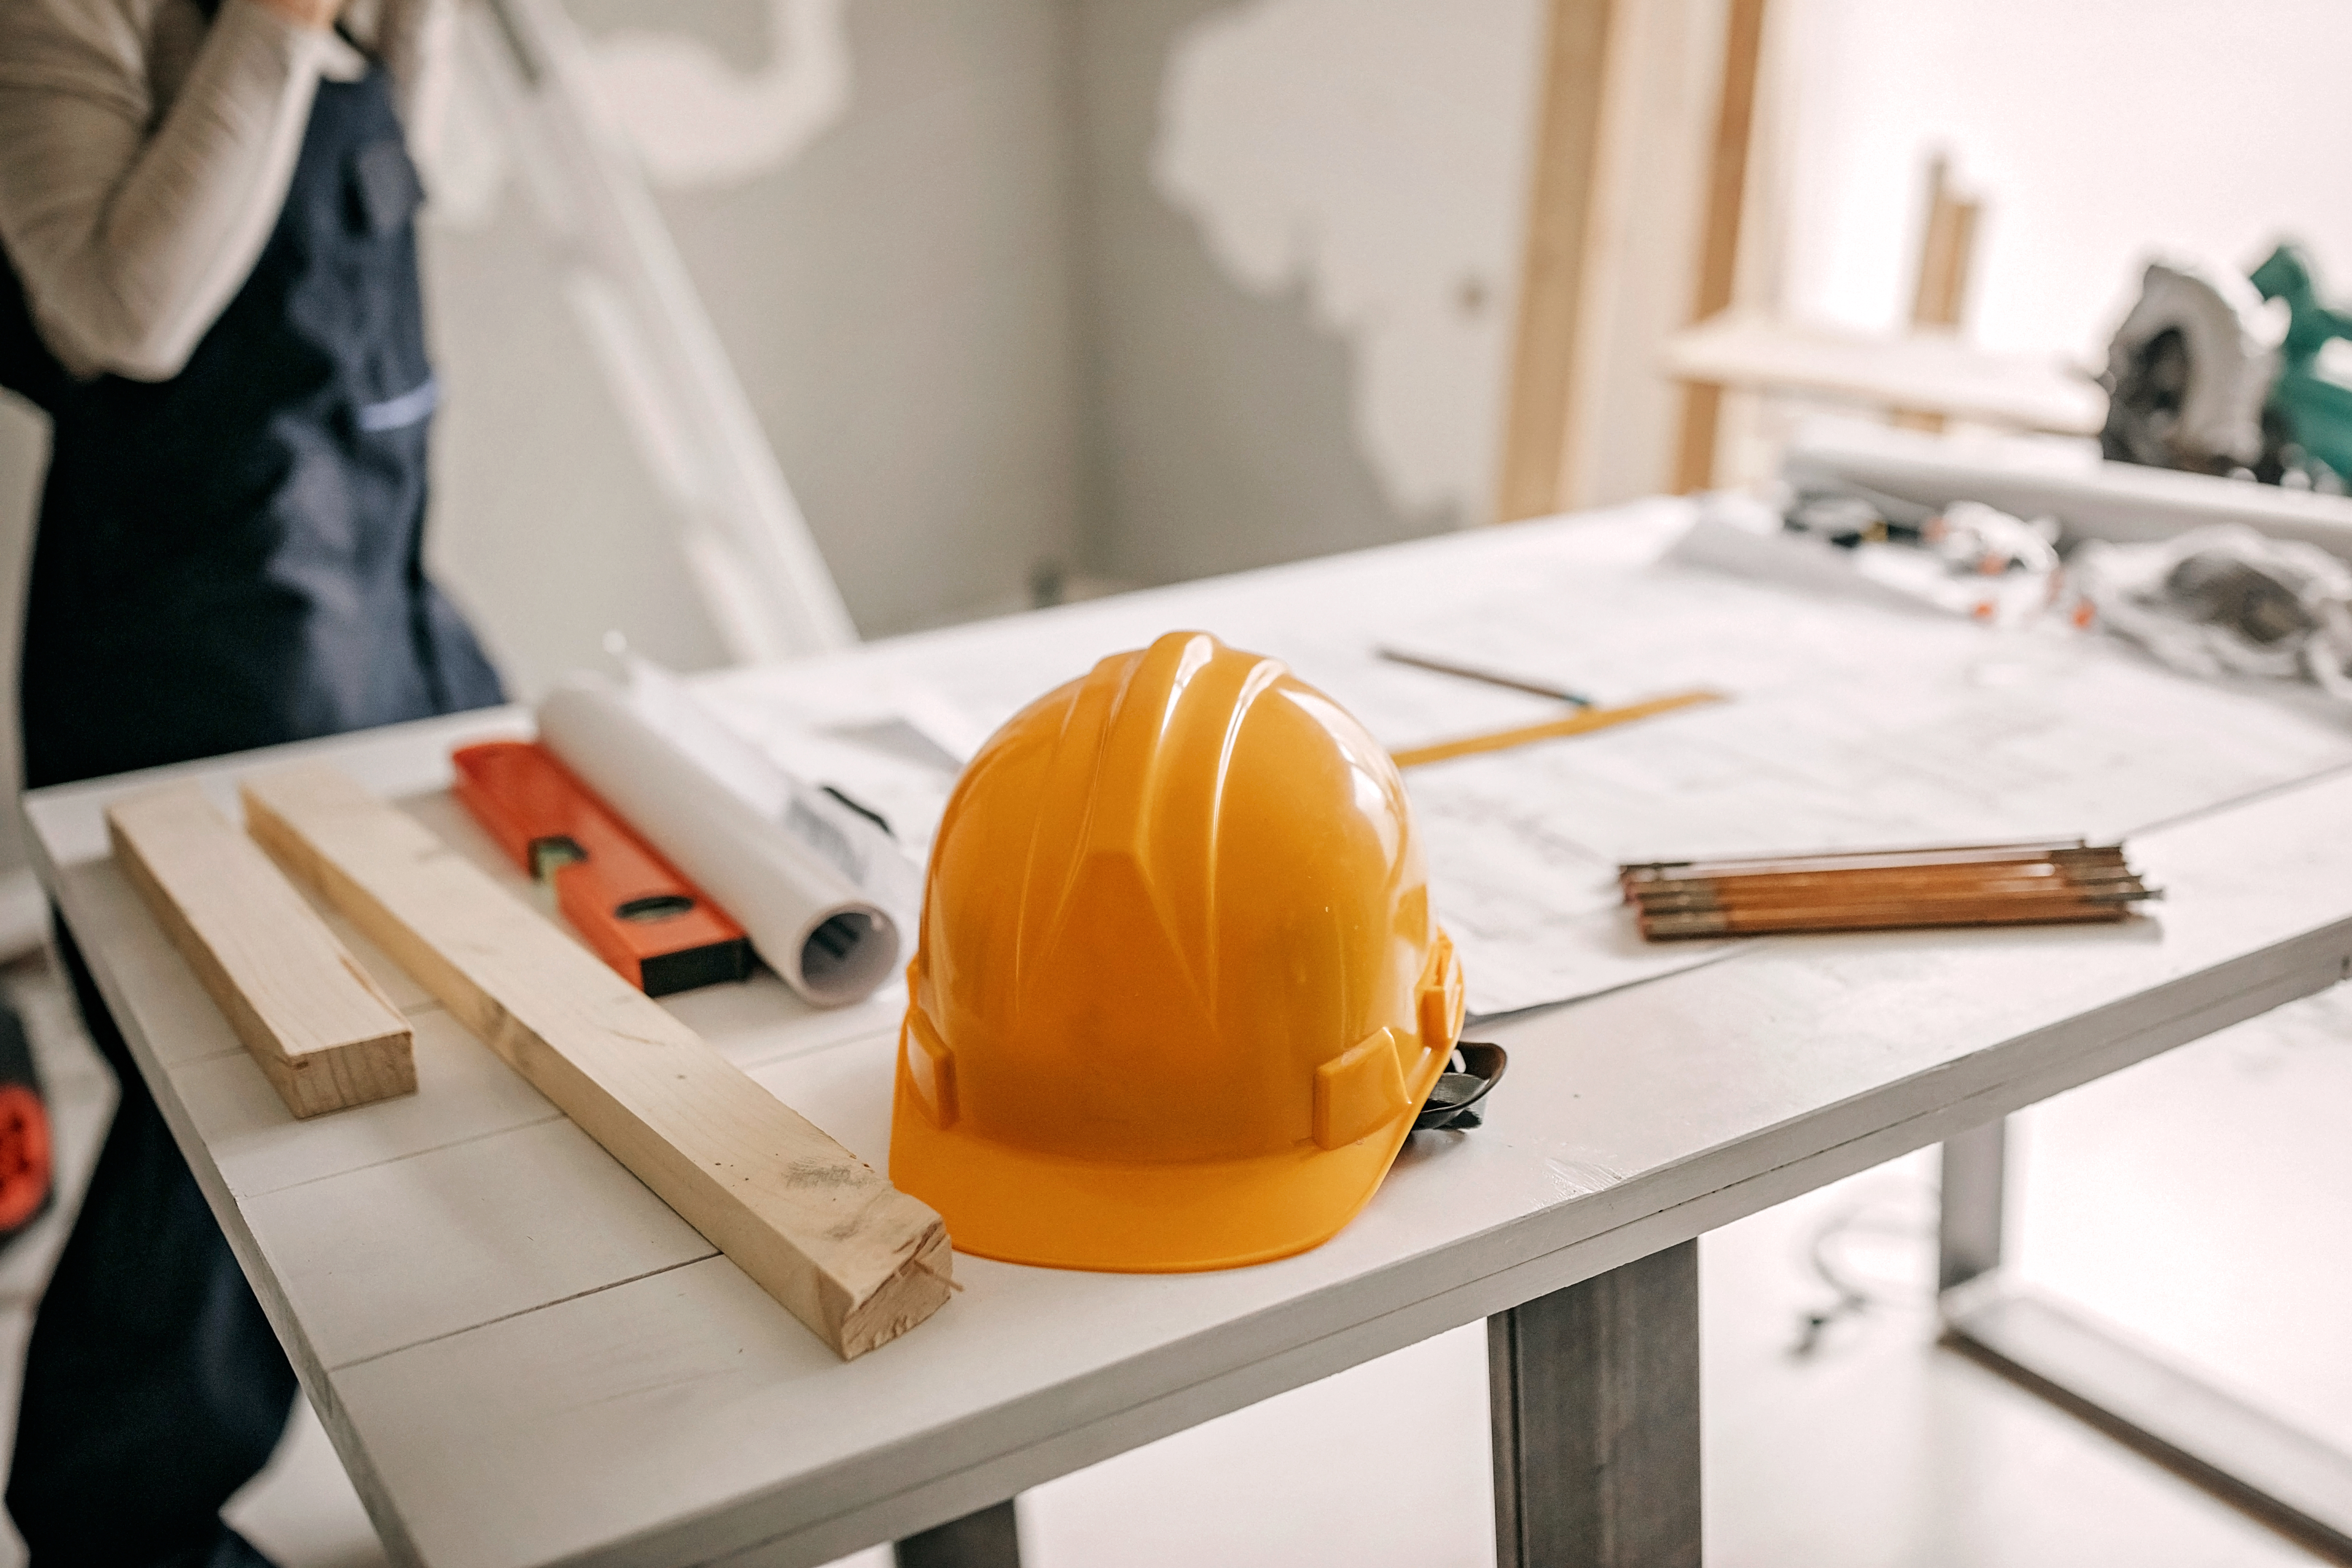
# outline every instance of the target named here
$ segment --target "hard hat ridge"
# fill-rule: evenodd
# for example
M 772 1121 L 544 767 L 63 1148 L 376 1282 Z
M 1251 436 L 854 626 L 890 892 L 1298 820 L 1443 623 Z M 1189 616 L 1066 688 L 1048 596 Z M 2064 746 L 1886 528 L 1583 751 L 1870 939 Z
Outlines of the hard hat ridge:
M 1015 716 L 985 744 L 959 781 L 935 841 L 902 1047 L 892 1146 L 893 1179 L 941 1209 L 962 1250 L 1070 1267 L 1157 1269 L 1221 1267 L 1293 1252 L 1324 1239 L 1370 1197 L 1444 1063 L 1462 1016 L 1459 968 L 1430 910 L 1423 867 L 1401 782 L 1387 754 L 1354 720 L 1275 660 L 1228 648 L 1203 633 L 1170 633 L 1144 649 L 1114 656 Z
M 1216 855 L 1223 787 L 1236 741 L 1255 700 L 1288 672 L 1279 661 L 1250 656 L 1218 658 L 1221 645 L 1204 634 L 1163 636 L 1139 659 L 1129 654 L 1103 659 L 1082 681 L 1055 747 L 1028 858 L 1017 972 L 1023 973 L 1066 925 L 1090 878 L 1120 878 L 1122 866 L 1140 879 L 1108 901 L 1140 895 L 1173 943 L 1167 953 L 1205 1001 L 1215 986 Z M 1202 778 L 1196 760 L 1204 755 L 1218 759 L 1213 774 Z

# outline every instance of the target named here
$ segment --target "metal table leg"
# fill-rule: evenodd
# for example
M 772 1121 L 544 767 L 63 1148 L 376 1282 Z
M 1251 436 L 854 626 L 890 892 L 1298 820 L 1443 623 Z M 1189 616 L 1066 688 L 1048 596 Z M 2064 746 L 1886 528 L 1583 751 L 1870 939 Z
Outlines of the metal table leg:
M 1019 1568 L 1020 1555 L 1014 1504 L 1009 1500 L 900 1541 L 893 1547 L 898 1568 Z
M 2005 1119 L 1998 1119 L 1943 1144 L 1939 1203 L 1938 1289 L 1948 1291 L 1997 1268 L 2001 1258 L 2005 1177 Z
M 1998 1278 L 2002 1227 L 2003 1123 L 1997 1121 L 1944 1144 L 1939 1264 L 1944 1343 L 2082 1418 L 2144 1455 L 2339 1563 L 2352 1563 L 2352 1458 L 2205 1383 L 2194 1372 L 2162 1360 L 2039 1292 Z
M 1697 1244 L 1694 1239 L 1487 1319 L 1498 1568 L 1696 1568 L 1701 1559 L 1699 1337 Z

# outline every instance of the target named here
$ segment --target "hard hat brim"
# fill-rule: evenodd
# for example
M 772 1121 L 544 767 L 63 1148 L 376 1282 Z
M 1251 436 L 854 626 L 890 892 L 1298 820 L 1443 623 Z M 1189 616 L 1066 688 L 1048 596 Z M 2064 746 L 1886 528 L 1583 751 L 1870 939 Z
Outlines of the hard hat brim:
M 1173 1164 L 1113 1163 L 1045 1155 L 985 1140 L 960 1128 L 941 1131 L 909 1095 L 902 1078 L 898 1089 L 888 1170 L 893 1184 L 940 1210 L 957 1252 L 1023 1265 L 1110 1272 L 1175 1273 L 1228 1268 L 1271 1261 L 1311 1249 L 1339 1233 L 1370 1200 L 1412 1129 L 1412 1110 L 1353 1143 L 1328 1151 L 1308 1141 L 1279 1152 L 1233 1161 Z

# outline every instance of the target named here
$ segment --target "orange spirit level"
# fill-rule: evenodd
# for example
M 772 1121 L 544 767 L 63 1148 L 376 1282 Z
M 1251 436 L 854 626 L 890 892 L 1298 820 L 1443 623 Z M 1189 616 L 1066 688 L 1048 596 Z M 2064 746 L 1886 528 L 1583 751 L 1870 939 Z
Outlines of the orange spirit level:
M 552 883 L 560 910 L 599 956 L 649 995 L 659 996 L 723 981 L 743 981 L 751 973 L 752 952 L 745 931 L 661 858 L 544 749 L 530 742 L 496 742 L 461 748 L 453 753 L 457 796 L 515 861 L 534 878 Z

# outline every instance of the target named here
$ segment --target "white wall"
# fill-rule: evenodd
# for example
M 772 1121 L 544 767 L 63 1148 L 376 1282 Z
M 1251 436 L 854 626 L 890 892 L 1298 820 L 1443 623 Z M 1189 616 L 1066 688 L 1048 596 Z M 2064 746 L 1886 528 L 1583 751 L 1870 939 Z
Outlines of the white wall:
M 2177 250 L 2243 268 L 2259 261 L 2280 234 L 2298 234 L 2315 247 L 2325 285 L 2352 295 L 2352 211 L 2343 158 L 2352 144 L 2352 95 L 2345 89 L 2345 62 L 2352 58 L 2352 8 L 2336 0 L 1978 0 L 1890 5 L 1866 0 L 1775 0 L 1789 46 L 1785 300 L 1793 313 L 1883 330 L 1906 320 L 1916 260 L 1925 162 L 1932 147 L 1949 148 L 1959 176 L 1986 201 L 1968 330 L 1981 342 L 2007 349 L 2069 351 L 2103 365 L 2105 339 L 2137 290 L 2141 261 L 2151 249 Z
M 1018 600 L 1034 567 L 1080 554 L 1071 126 L 1066 98 L 1067 35 L 1057 0 L 572 0 L 583 31 L 623 67 L 605 77 L 622 117 L 645 137 L 664 217 L 862 633 L 872 636 L 950 618 L 963 607 Z M 438 432 L 436 558 L 522 691 L 536 691 L 568 667 L 593 661 L 607 628 L 665 660 L 694 668 L 722 656 L 653 487 L 576 321 L 554 292 L 551 259 L 526 205 L 493 159 L 459 175 L 467 194 L 433 228 L 428 250 L 436 342 L 451 396 Z M 814 51 L 820 91 L 794 91 Z M 752 147 L 760 157 L 696 157 Z

